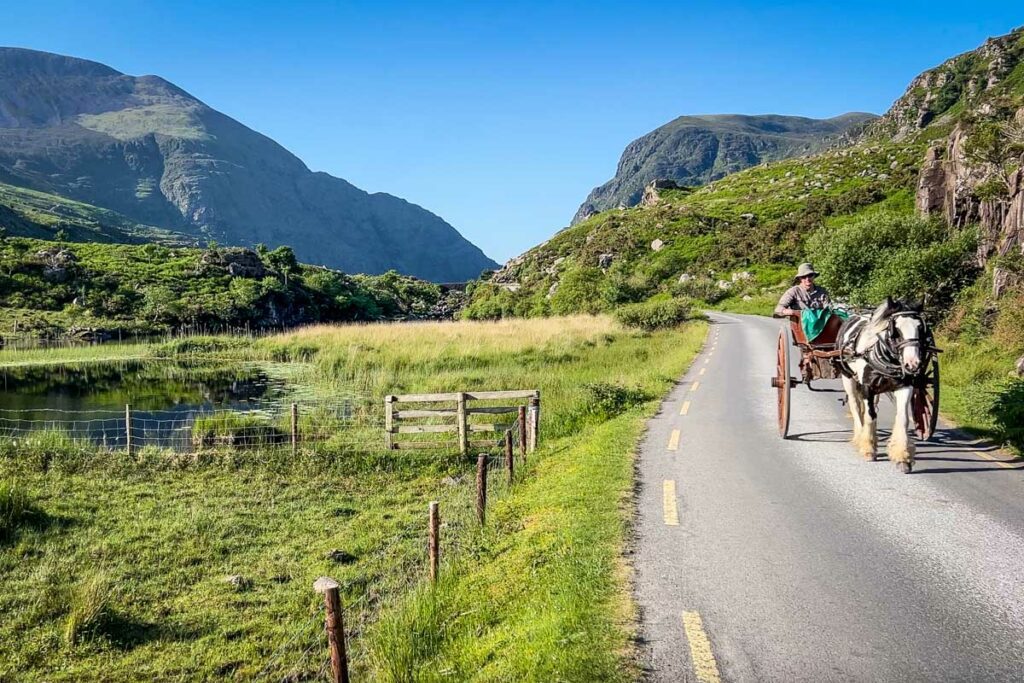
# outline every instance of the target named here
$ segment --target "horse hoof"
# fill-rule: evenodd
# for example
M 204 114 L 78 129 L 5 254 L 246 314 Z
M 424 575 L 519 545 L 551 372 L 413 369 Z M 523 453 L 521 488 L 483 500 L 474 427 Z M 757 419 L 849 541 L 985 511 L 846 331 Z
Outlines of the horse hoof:
M 869 453 L 865 453 L 863 454 L 862 455 L 863 459 L 868 462 L 872 462 L 876 461 L 877 456 L 875 454 Z
M 910 474 L 912 471 L 912 464 L 908 462 L 898 462 L 897 467 L 901 473 L 906 474 Z

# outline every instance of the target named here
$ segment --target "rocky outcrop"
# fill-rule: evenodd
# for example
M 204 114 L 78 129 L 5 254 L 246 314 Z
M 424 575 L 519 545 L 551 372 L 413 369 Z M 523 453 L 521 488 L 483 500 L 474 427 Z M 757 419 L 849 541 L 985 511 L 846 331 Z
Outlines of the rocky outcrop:
M 976 195 L 976 189 L 987 177 L 986 171 L 968 159 L 964 149 L 967 138 L 967 129 L 958 125 L 945 141 L 929 148 L 919 176 L 916 197 L 917 211 L 923 215 L 940 215 L 952 226 L 960 227 L 975 224 L 979 225 L 980 237 L 977 259 L 979 265 L 984 266 L 991 257 L 1006 254 L 1015 249 L 1024 250 L 1024 155 L 1017 169 L 1010 177 L 1006 197 L 982 200 Z
M 1021 41 L 1022 29 L 1018 29 L 1006 35 L 990 39 L 977 49 L 954 57 L 922 73 L 911 81 L 905 92 L 880 119 L 866 128 L 865 135 L 882 135 L 899 140 L 908 138 L 932 123 L 938 122 L 959 103 L 970 106 L 973 101 L 981 111 L 991 103 L 983 102 L 987 93 L 996 89 L 1013 70 L 1020 59 L 1024 46 Z
M 685 189 L 686 186 L 682 185 L 671 179 L 658 179 L 651 182 L 646 185 L 640 202 L 640 206 L 652 206 L 656 204 L 660 201 L 660 190 L 673 189 Z
M 673 182 L 680 186 L 701 185 L 734 172 L 769 161 L 816 153 L 838 143 L 876 118 L 873 114 L 851 113 L 828 119 L 818 119 L 773 115 L 748 116 L 726 115 L 682 116 L 630 143 L 621 156 L 614 178 L 593 190 L 577 211 L 571 223 L 576 224 L 599 212 L 622 206 L 631 207 L 643 201 L 657 202 L 657 185 L 648 192 L 651 182 Z

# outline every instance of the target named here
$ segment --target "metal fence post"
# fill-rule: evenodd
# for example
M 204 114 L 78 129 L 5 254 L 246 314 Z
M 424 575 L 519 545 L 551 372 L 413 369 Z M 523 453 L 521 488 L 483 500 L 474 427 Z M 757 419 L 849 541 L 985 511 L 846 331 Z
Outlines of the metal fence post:
M 478 520 L 481 525 L 485 524 L 486 508 L 487 470 L 487 454 L 478 454 L 476 484 L 477 488 L 476 511 Z

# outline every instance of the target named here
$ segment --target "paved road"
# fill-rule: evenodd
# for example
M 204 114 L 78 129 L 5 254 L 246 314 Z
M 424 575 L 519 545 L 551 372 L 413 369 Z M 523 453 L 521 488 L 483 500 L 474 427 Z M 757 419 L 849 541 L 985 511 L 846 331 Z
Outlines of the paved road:
M 902 475 L 883 457 L 886 434 L 880 431 L 881 460 L 865 463 L 849 443 L 850 423 L 840 402 L 841 383 L 829 382 L 837 393 L 813 393 L 801 386 L 794 389 L 790 440 L 782 441 L 776 431 L 774 388 L 769 387 L 779 323 L 766 318 L 717 314 L 704 351 L 652 421 L 640 454 L 639 516 L 634 554 L 637 598 L 642 610 L 641 639 L 649 681 L 946 681 L 1024 680 L 1024 465 L 995 462 L 1006 457 L 941 427 L 932 442 L 920 445 L 914 474 Z M 891 424 L 892 410 L 883 405 L 880 425 Z

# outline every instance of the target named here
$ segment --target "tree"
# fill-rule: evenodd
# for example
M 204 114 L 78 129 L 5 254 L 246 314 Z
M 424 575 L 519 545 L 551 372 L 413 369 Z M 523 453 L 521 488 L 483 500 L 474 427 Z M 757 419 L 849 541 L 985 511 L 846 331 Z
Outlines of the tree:
M 298 270 L 298 264 L 297 259 L 292 248 L 287 246 L 281 246 L 271 251 L 266 254 L 268 265 L 282 275 L 286 286 L 290 274 Z

